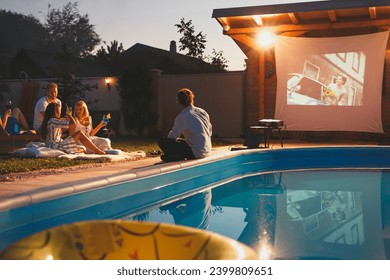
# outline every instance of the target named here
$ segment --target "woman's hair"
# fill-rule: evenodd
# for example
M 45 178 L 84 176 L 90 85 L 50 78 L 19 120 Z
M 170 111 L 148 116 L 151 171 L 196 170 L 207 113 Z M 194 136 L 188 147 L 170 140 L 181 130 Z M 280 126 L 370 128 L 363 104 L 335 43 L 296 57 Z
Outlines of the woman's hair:
M 190 105 L 193 105 L 195 96 L 193 92 L 189 89 L 187 88 L 183 88 L 179 90 L 177 94 L 177 101 L 181 106 L 186 107 Z
M 50 102 L 46 108 L 44 115 L 44 120 L 43 118 L 42 124 L 40 129 L 41 135 L 43 139 L 46 139 L 47 131 L 47 124 L 50 118 L 57 118 L 61 117 L 57 115 L 58 109 L 56 109 L 60 107 L 60 104 L 58 103 L 52 102 L 51 104 Z
M 84 111 L 82 117 L 84 118 L 89 116 L 90 115 L 89 112 L 88 107 L 86 103 L 83 101 L 81 100 L 77 102 L 76 103 L 74 107 L 74 116 L 77 117 L 76 112 L 76 107 L 80 107 L 79 106 L 83 107 Z

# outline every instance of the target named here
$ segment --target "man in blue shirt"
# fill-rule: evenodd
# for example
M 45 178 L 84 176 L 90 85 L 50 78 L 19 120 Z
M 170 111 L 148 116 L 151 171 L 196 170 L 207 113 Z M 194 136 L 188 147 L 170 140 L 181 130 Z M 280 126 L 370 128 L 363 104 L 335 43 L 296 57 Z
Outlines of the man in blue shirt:
M 6 104 L 6 108 L 5 112 L 1 115 L 0 116 L 1 120 L 0 124 L 2 128 L 4 129 L 6 133 L 4 133 L 3 129 L 1 134 L 2 135 L 19 135 L 26 132 L 27 134 L 33 133 L 29 128 L 26 120 L 22 112 L 19 108 L 15 107 L 12 106 L 12 102 L 7 100 Z

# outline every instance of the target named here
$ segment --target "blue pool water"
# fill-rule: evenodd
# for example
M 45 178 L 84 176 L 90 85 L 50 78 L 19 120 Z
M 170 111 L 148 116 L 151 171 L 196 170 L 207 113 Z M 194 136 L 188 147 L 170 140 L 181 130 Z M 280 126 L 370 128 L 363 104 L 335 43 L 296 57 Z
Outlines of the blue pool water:
M 388 204 L 389 189 L 390 147 L 363 146 L 357 147 L 306 148 L 235 152 L 211 161 L 189 162 L 183 167 L 123 182 L 114 183 L 110 186 L 78 192 L 62 197 L 15 208 L 0 212 L 0 250 L 24 237 L 47 228 L 72 222 L 97 219 L 146 219 L 186 224 L 221 233 L 250 245 L 260 252 L 267 245 L 269 257 L 277 259 L 312 258 L 337 259 L 387 259 L 389 229 L 387 225 L 389 209 Z M 184 216 L 190 205 L 204 207 L 205 211 L 192 213 L 190 218 Z M 176 220 L 172 217 L 176 210 Z
M 390 254 L 386 232 L 390 231 L 390 205 L 388 201 L 390 192 L 390 170 L 341 170 L 325 170 L 290 172 L 281 172 L 251 175 L 164 205 L 155 207 L 137 215 L 131 215 L 122 219 L 163 222 L 183 225 L 210 230 L 242 242 L 256 250 L 261 258 L 270 259 L 387 259 Z

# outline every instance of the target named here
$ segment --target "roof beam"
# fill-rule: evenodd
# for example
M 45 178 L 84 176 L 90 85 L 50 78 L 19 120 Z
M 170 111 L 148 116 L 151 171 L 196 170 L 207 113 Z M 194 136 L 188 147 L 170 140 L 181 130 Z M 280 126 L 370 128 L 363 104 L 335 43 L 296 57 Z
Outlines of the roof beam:
M 369 7 L 370 20 L 371 19 L 375 19 L 377 18 L 376 7 Z
M 218 18 L 218 20 L 223 28 L 224 31 L 228 31 L 230 28 L 228 18 L 224 17 L 220 17 L 222 18 Z
M 341 29 L 371 27 L 376 27 L 380 28 L 381 27 L 390 25 L 390 19 L 384 19 L 380 20 L 372 20 L 348 22 L 321 23 L 311 24 L 301 24 L 297 25 L 291 24 L 275 26 L 266 29 L 272 29 L 273 33 L 277 33 L 295 31 L 321 30 L 330 29 L 328 30 L 335 29 Z M 253 28 L 235 28 L 231 29 L 227 32 L 223 32 L 226 35 L 256 33 L 265 28 L 261 27 L 255 27 Z
M 337 21 L 337 17 L 336 12 L 335 10 L 331 10 L 327 11 L 329 19 L 330 19 L 330 22 L 335 22 Z
M 294 14 L 296 13 L 288 13 L 288 17 L 289 16 L 292 23 L 295 24 L 299 24 L 299 21 L 296 15 Z
M 367 9 L 368 6 L 379 7 L 388 6 L 389 2 L 386 0 L 342 0 L 338 1 L 318 1 L 297 3 L 279 4 L 266 5 L 231 8 L 214 9 L 212 15 L 213 18 L 226 17 L 235 17 L 252 15 L 275 14 L 292 13 L 297 11 L 302 12 L 325 11 L 334 9 L 334 10 L 357 9 Z
M 304 31 L 293 31 L 283 32 L 278 35 L 281 35 L 291 37 L 299 37 L 304 35 L 304 34 L 308 32 L 307 30 L 302 30 Z
M 229 36 L 236 41 L 240 42 L 254 49 L 258 49 L 259 47 L 254 38 L 247 35 L 241 34 L 237 34 L 235 35 Z

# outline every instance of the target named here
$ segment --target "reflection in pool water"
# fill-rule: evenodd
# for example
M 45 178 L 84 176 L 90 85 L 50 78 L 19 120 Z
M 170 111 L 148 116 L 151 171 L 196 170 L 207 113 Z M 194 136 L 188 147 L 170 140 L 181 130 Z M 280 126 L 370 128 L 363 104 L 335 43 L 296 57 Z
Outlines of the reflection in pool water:
M 210 230 L 238 240 L 254 248 L 258 253 L 260 258 L 269 259 L 388 259 L 389 250 L 384 233 L 387 229 L 387 217 L 381 214 L 381 210 L 385 214 L 388 208 L 387 198 L 390 175 L 388 170 L 306 170 L 308 171 L 285 172 L 252 175 L 165 205 L 153 209 L 140 215 L 123 217 L 125 219 L 146 220 L 180 224 Z

